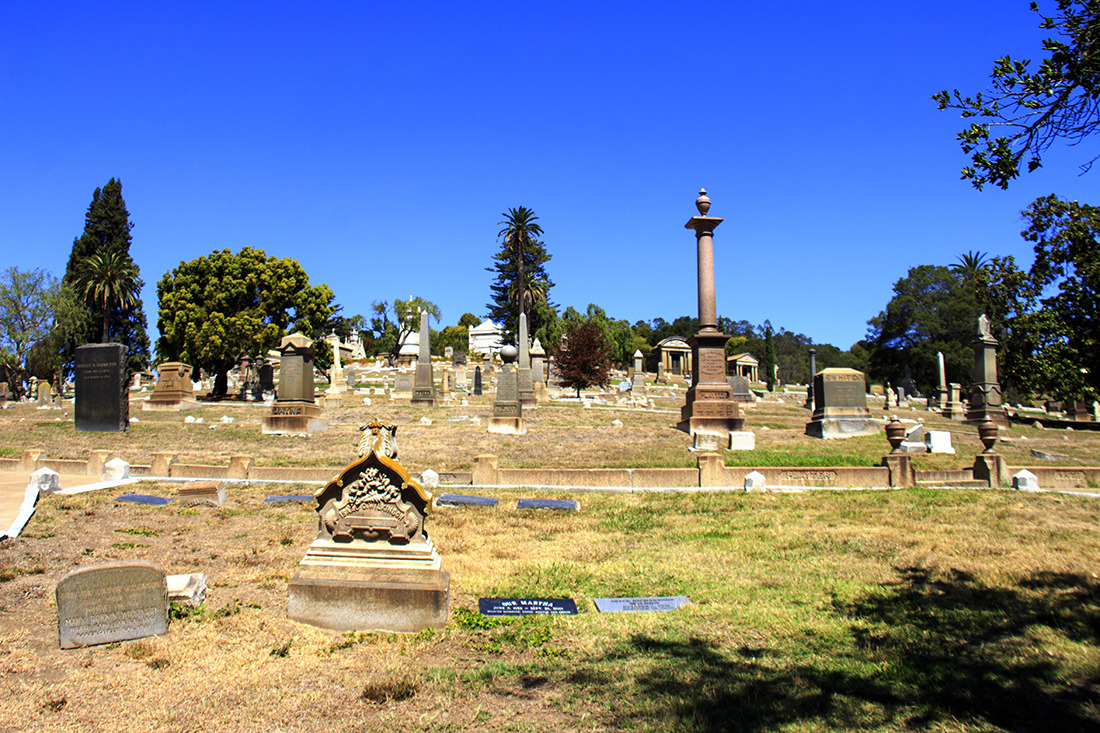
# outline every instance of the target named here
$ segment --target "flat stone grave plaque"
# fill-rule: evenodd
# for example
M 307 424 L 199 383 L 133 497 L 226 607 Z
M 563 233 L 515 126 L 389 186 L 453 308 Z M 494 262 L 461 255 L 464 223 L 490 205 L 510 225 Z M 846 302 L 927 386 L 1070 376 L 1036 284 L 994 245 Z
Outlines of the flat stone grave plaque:
M 489 616 L 504 616 L 546 614 L 574 615 L 578 613 L 575 601 L 570 598 L 558 598 L 554 599 L 540 598 L 479 598 L 479 610 L 482 615 Z
M 128 493 L 115 498 L 115 501 L 129 502 L 149 505 L 162 506 L 172 502 L 174 500 L 169 498 L 133 493 Z
M 73 569 L 62 576 L 56 587 L 56 597 L 60 647 L 66 649 L 167 634 L 168 618 L 167 589 L 165 571 L 149 561 L 130 561 L 115 561 Z
M 660 612 L 676 610 L 692 603 L 686 596 L 672 596 L 670 597 L 603 598 L 594 599 L 595 604 L 600 613 L 615 612 Z
M 313 501 L 314 496 L 310 495 L 290 494 L 292 495 L 275 495 L 269 496 L 264 499 L 264 503 L 287 501 Z
M 571 510 L 576 511 L 580 511 L 580 506 L 578 502 L 574 500 L 531 499 L 520 499 L 517 503 L 517 509 L 549 509 L 563 511 Z
M 435 502 L 440 505 L 451 506 L 497 506 L 498 500 L 492 497 L 452 494 L 441 494 Z

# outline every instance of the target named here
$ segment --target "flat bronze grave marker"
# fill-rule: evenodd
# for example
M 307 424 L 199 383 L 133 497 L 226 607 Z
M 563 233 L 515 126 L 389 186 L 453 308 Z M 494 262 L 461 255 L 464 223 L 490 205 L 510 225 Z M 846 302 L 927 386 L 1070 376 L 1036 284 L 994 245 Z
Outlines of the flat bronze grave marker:
M 479 610 L 482 615 L 489 616 L 501 616 L 547 614 L 575 615 L 578 613 L 575 601 L 570 598 L 479 598 Z

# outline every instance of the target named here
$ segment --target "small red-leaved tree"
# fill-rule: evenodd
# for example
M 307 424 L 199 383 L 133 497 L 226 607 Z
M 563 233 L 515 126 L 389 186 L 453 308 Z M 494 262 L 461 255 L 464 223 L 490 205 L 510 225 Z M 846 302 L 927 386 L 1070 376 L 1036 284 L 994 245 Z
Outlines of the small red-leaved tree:
M 553 357 L 562 385 L 577 389 L 577 396 L 580 397 L 580 390 L 594 385 L 607 386 L 610 367 L 609 360 L 612 346 L 606 342 L 604 334 L 596 324 L 588 321 L 571 324 L 567 327 L 564 340 L 554 350 Z

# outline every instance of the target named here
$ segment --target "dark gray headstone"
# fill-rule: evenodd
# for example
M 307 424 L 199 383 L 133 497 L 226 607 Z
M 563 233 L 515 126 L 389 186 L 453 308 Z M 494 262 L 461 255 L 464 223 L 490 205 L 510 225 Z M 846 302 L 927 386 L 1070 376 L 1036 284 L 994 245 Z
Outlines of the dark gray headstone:
M 146 505 L 161 506 L 171 503 L 173 500 L 168 498 L 151 495 L 132 493 L 128 493 L 115 498 L 116 501 L 144 504 Z
M 265 392 L 273 392 L 275 388 L 274 381 L 274 372 L 273 367 L 269 364 L 262 364 L 259 369 L 259 381 L 260 389 Z
M 129 424 L 129 407 L 128 386 L 126 382 L 127 346 L 116 343 L 101 344 L 86 344 L 76 348 L 75 367 L 76 382 L 75 397 L 75 428 L 79 431 L 102 432 L 114 432 L 127 431 Z
M 480 396 L 483 394 L 482 381 L 482 371 L 480 366 L 475 366 L 473 390 L 473 395 Z
M 163 569 L 151 562 L 136 560 L 132 561 L 116 561 L 78 568 L 67 572 L 56 585 L 56 598 L 60 646 L 66 649 L 167 634 L 168 610 L 166 579 Z

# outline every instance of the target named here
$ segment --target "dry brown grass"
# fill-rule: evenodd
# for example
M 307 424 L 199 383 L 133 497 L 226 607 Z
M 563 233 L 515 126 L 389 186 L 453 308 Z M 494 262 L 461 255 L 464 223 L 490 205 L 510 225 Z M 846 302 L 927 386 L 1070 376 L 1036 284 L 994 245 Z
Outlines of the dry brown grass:
M 178 731 L 545 730 L 725 730 L 733 720 L 746 730 L 898 730 L 918 718 L 936 730 L 1009 730 L 1000 709 L 1029 726 L 1041 719 L 1064 731 L 1100 726 L 1100 716 L 1086 702 L 1099 691 L 1100 503 L 1086 497 L 987 491 L 890 491 L 754 494 L 580 495 L 581 513 L 519 512 L 514 491 L 498 490 L 499 508 L 440 509 L 428 524 L 452 578 L 451 625 L 415 635 L 335 634 L 286 619 L 286 584 L 316 531 L 316 515 L 308 505 L 262 503 L 266 494 L 309 493 L 303 486 L 233 487 L 225 508 L 188 510 L 114 502 L 112 492 L 45 498 L 21 539 L 0 543 L 0 566 L 44 569 L 12 574 L 0 583 L 0 730 L 81 731 L 129 729 Z M 171 573 L 204 572 L 211 588 L 205 611 L 172 621 L 167 636 L 77 650 L 58 649 L 53 587 L 66 569 L 123 557 L 153 560 Z M 496 595 L 567 596 L 577 599 L 581 615 L 502 622 L 476 615 L 477 598 Z M 670 614 L 597 614 L 590 601 L 595 597 L 688 594 L 694 605 Z M 142 484 L 140 492 L 171 494 L 171 485 Z

